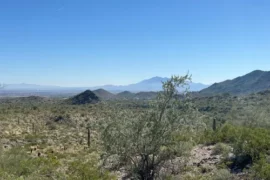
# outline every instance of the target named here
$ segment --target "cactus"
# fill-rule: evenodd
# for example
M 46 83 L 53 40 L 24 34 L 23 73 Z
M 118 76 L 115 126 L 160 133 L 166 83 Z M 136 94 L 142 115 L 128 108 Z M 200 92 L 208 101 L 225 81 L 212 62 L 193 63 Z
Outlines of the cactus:
M 216 118 L 213 118 L 213 128 L 212 126 L 214 132 L 215 130 L 216 132 L 217 127 L 216 129 Z
M 90 127 L 87 128 L 88 132 L 88 138 L 87 143 L 88 141 L 88 146 L 89 148 L 91 144 L 90 139 Z

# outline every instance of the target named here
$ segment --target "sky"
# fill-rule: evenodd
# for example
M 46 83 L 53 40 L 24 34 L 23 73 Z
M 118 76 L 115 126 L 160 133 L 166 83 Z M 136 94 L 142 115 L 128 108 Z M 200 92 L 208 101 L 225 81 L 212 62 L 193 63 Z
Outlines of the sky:
M 258 69 L 266 71 L 270 70 L 270 1 L 266 0 L 75 0 L 0 0 L 0 83 L 24 83 L 46 85 L 71 86 L 92 86 L 108 84 L 121 85 L 135 83 L 155 76 L 168 77 L 172 75 L 184 75 L 188 72 L 192 75 L 193 81 L 208 84 L 234 78 Z

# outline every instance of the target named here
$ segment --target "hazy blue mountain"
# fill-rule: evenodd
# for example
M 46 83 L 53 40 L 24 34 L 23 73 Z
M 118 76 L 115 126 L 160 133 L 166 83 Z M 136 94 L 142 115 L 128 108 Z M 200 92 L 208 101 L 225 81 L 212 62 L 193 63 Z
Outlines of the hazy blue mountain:
M 16 91 L 21 92 L 19 91 L 28 92 L 47 92 L 68 93 L 78 93 L 84 91 L 88 89 L 95 90 L 102 89 L 107 91 L 116 93 L 125 91 L 136 92 L 148 92 L 152 91 L 154 92 L 162 90 L 162 82 L 169 80 L 167 79 L 169 78 L 159 77 L 154 77 L 134 84 L 126 85 L 121 86 L 109 85 L 94 87 L 67 87 L 51 86 L 47 86 L 32 84 L 24 84 L 26 83 L 18 84 L 6 84 L 3 86 L 5 87 L 0 89 L 0 91 Z M 199 83 L 191 83 L 190 86 L 190 90 L 193 91 L 199 91 L 209 86 Z
M 111 92 L 116 91 L 124 91 L 137 92 L 141 92 L 141 91 L 145 92 L 154 91 L 158 91 L 162 90 L 162 82 L 164 82 L 168 80 L 170 78 L 162 77 L 152 77 L 154 78 L 147 79 L 137 83 L 124 86 L 105 85 L 105 86 L 94 87 L 94 89 L 98 89 L 101 88 Z M 208 87 L 209 86 L 204 84 L 198 83 L 191 83 L 190 86 L 190 90 L 193 91 L 199 91 L 203 89 Z

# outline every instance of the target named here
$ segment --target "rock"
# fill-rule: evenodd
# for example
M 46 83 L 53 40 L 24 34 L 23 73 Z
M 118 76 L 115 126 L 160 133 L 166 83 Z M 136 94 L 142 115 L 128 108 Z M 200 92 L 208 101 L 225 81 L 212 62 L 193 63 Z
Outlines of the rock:
M 92 92 L 93 91 L 87 90 L 82 93 L 75 96 L 67 100 L 67 102 L 72 104 L 75 105 L 90 104 L 96 103 L 100 101 L 100 99 Z
M 235 159 L 236 157 L 233 153 L 229 153 L 228 155 L 228 159 L 231 160 Z
M 187 165 L 191 166 L 202 167 L 207 167 L 207 169 L 215 169 L 216 165 L 220 163 L 221 161 L 221 157 L 222 156 L 218 155 L 213 156 L 212 153 L 214 146 L 203 146 L 202 145 L 195 147 L 191 152 L 191 157 L 188 159 L 190 159 Z

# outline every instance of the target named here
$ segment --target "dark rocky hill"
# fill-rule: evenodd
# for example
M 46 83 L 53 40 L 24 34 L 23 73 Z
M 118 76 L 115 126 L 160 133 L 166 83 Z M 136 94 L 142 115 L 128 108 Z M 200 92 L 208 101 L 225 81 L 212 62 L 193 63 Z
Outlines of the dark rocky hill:
M 100 98 L 96 96 L 96 94 L 89 90 L 87 90 L 67 100 L 67 102 L 74 105 L 91 104 L 96 103 L 100 101 Z

